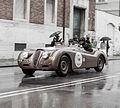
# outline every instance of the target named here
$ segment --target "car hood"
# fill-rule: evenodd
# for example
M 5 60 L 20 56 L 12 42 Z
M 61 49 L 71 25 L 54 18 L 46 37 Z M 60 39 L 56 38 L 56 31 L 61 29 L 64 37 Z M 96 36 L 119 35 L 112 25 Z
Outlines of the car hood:
M 55 47 L 43 47 L 45 48 L 36 49 L 38 50 L 49 51 L 54 51 L 59 49 Z

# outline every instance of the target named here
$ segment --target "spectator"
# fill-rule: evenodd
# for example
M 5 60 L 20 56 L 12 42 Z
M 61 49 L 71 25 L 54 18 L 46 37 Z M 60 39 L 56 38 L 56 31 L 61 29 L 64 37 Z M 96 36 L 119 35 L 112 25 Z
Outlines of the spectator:
M 100 45 L 101 50 L 102 49 L 106 49 L 106 44 L 104 40 L 103 40 Z
M 110 47 L 109 44 L 109 42 L 107 40 L 106 47 L 106 53 L 108 57 L 108 51 Z

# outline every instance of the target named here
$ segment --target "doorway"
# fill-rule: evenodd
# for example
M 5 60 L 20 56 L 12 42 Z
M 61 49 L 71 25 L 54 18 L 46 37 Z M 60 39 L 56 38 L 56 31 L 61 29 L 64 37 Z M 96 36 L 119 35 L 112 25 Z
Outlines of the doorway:
M 114 39 L 115 26 L 111 23 L 110 23 L 108 24 L 107 25 L 107 36 L 111 38 L 111 42 L 109 42 L 110 48 L 108 52 L 108 55 L 113 56 L 114 50 L 115 50 Z
M 79 38 L 84 36 L 85 28 L 85 9 L 74 7 L 74 12 L 73 16 L 74 14 L 73 19 L 73 39 L 77 34 L 78 38 Z

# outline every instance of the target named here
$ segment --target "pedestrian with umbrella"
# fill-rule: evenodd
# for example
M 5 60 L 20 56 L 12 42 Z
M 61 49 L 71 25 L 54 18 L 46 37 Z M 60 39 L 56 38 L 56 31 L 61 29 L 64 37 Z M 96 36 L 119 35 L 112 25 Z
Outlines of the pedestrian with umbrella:
M 103 37 L 99 40 L 102 41 L 104 41 L 100 44 L 104 43 L 104 47 L 106 50 L 106 54 L 108 57 L 108 51 L 110 47 L 109 44 L 109 40 L 111 40 L 111 38 L 107 37 Z M 105 46 L 105 41 L 107 41 L 106 44 L 106 49 Z M 102 49 L 102 46 L 101 47 Z
M 103 37 L 99 40 L 102 41 L 108 41 L 112 39 L 109 37 Z
M 106 48 L 106 53 L 108 57 L 108 51 L 110 47 L 109 45 L 109 41 L 107 39 Z

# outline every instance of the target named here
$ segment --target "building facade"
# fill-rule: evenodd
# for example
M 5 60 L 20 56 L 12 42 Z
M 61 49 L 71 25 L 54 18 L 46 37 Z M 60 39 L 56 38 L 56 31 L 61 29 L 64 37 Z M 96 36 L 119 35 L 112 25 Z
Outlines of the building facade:
M 52 41 L 49 37 L 50 34 L 56 31 L 62 31 L 63 21 L 63 11 L 64 13 L 63 6 L 63 0 L 0 0 L 0 51 L 0 59 L 9 59 L 13 58 L 16 59 L 21 50 L 25 48 L 29 49 L 30 48 L 37 48 L 44 47 L 46 43 L 50 43 Z M 65 33 L 65 44 L 67 44 L 68 40 L 76 35 L 79 37 L 83 36 L 89 32 L 90 31 L 94 31 L 94 21 L 91 13 L 94 10 L 89 10 L 89 4 L 90 4 L 89 0 L 65 0 L 65 28 L 66 26 Z M 88 29 L 89 26 L 89 31 Z M 62 33 L 61 36 L 62 38 Z
M 120 43 L 119 45 L 120 41 L 119 42 L 120 38 L 119 39 L 120 32 L 120 20 L 119 16 L 120 12 L 120 0 L 96 0 L 96 36 L 98 43 L 100 39 L 100 38 L 106 36 L 111 38 L 110 43 L 109 55 L 113 56 L 114 55 L 119 55 L 120 53 Z
M 89 5 L 89 11 L 88 24 L 88 35 L 89 35 L 91 39 L 95 39 L 96 34 L 95 36 L 96 32 L 95 31 L 95 12 L 96 0 L 90 0 Z
M 111 14 L 119 16 L 119 15 L 120 11 L 119 13 L 120 9 L 120 1 L 118 0 L 96 0 L 96 8 L 97 10 L 101 10 Z
M 111 41 L 110 39 L 109 43 L 110 48 L 108 54 L 111 56 L 116 55 L 120 55 L 120 17 L 110 14 L 109 13 L 98 10 L 96 10 L 96 39 L 99 44 L 101 38 L 103 37 L 107 37 L 106 36 L 111 38 Z

